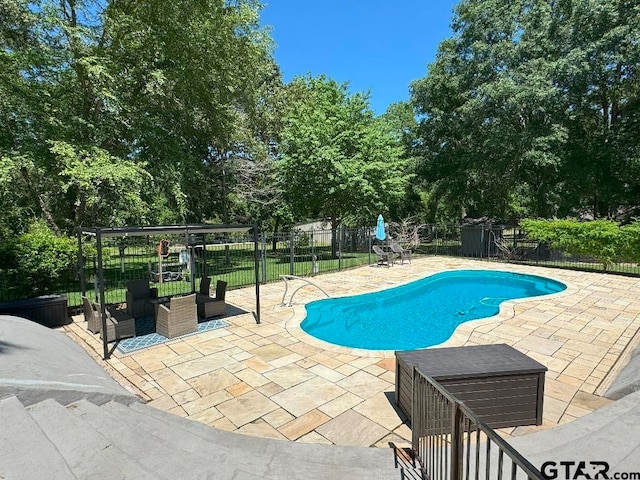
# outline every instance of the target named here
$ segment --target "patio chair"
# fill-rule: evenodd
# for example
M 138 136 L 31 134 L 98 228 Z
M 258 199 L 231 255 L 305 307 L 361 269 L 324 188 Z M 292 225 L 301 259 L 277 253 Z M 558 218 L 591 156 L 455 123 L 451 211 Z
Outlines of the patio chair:
M 409 263 L 411 263 L 411 259 L 412 251 L 408 249 L 405 249 L 398 244 L 398 243 L 394 241 L 394 242 L 391 243 L 391 248 L 392 252 L 396 254 L 398 259 L 399 257 L 401 260 L 402 265 L 403 264 L 405 259 L 408 259 Z
M 206 295 L 202 294 L 198 294 L 196 299 L 197 305 L 198 316 L 202 318 L 208 318 L 210 317 L 224 315 L 226 310 L 226 304 L 225 299 L 227 283 L 218 279 L 216 286 L 216 294 L 215 298 L 210 297 L 208 293 Z M 202 290 L 202 283 L 201 285 L 201 292 Z
M 381 249 L 378 245 L 373 245 L 372 249 L 378 258 L 377 263 L 378 265 L 382 265 L 386 264 L 389 268 L 393 263 L 393 256 L 392 252 L 386 252 Z
M 148 280 L 142 279 L 127 281 L 127 292 L 126 296 L 127 304 L 126 308 L 127 314 L 135 318 L 154 315 L 154 305 L 147 300 L 158 298 L 158 292 L 157 288 L 151 288 Z
M 196 303 L 198 302 L 200 298 L 204 298 L 205 297 L 209 298 L 210 296 L 210 285 L 211 281 L 210 277 L 203 277 L 201 280 L 198 293 L 197 291 L 196 293 L 197 295 L 196 299 Z
M 135 336 L 135 320 L 124 312 L 118 311 L 113 312 L 106 309 L 107 341 L 112 342 L 118 340 Z M 101 311 L 100 304 L 96 302 L 91 302 L 86 296 L 82 296 L 84 317 L 88 324 L 86 328 L 93 333 L 100 333 L 100 338 L 103 338 L 102 332 Z
M 197 325 L 196 294 L 187 295 L 187 296 L 171 298 L 168 309 L 166 305 L 159 305 L 156 326 L 156 332 L 168 338 L 172 338 L 197 331 Z
M 100 313 L 86 296 L 81 296 L 83 304 L 83 311 L 85 320 L 87 323 L 87 328 L 90 332 L 95 333 L 99 333 L 101 329 Z

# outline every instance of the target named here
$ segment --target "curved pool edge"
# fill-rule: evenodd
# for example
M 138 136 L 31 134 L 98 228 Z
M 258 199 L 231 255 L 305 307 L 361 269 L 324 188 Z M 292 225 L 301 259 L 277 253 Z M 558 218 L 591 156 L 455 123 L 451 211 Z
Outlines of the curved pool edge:
M 285 324 L 285 328 L 293 337 L 302 342 L 325 351 L 335 352 L 333 353 L 369 358 L 387 358 L 395 356 L 395 350 L 369 350 L 343 346 L 324 341 L 305 332 L 300 326 L 302 322 L 306 317 L 306 310 L 305 305 L 297 305 L 293 306 L 294 310 L 294 314 Z
M 494 324 L 500 323 L 515 317 L 518 312 L 516 310 L 518 305 L 541 301 L 549 299 L 577 293 L 579 289 L 572 286 L 566 281 L 561 282 L 568 287 L 562 291 L 541 296 L 516 299 L 509 300 L 501 303 L 499 311 L 496 315 L 492 316 L 468 321 L 457 326 L 451 337 L 444 342 L 426 348 L 440 348 L 475 344 L 471 340 L 471 335 L 480 328 L 486 325 L 496 326 Z M 560 281 L 555 278 L 549 277 L 553 280 Z M 504 344 L 504 339 L 500 341 Z
M 551 275 L 539 275 L 563 284 L 567 287 L 559 292 L 538 296 L 507 300 L 501 303 L 499 311 L 496 315 L 468 321 L 458 325 L 452 334 L 445 342 L 424 348 L 442 348 L 472 344 L 471 336 L 479 326 L 498 323 L 513 318 L 516 314 L 516 306 L 523 303 L 538 302 L 560 296 L 571 295 L 577 293 L 579 289 L 566 280 L 561 280 Z M 285 328 L 293 337 L 302 342 L 323 350 L 331 352 L 368 358 L 384 358 L 395 357 L 396 350 L 370 350 L 338 345 L 320 339 L 304 331 L 300 325 L 306 317 L 306 307 L 307 303 L 293 306 L 293 316 L 285 322 Z M 410 279 L 404 282 L 393 284 L 387 280 L 383 281 L 384 285 L 377 288 L 347 295 L 336 296 L 330 298 L 345 298 L 365 294 L 378 292 L 392 288 L 399 287 L 440 273 L 461 270 L 460 268 L 444 268 L 417 279 Z M 463 268 L 467 270 L 490 270 L 533 275 L 538 274 L 523 271 L 519 268 L 507 271 L 500 268 L 490 268 L 494 265 L 484 265 L 477 268 Z M 528 268 L 535 269 L 536 267 L 529 266 Z

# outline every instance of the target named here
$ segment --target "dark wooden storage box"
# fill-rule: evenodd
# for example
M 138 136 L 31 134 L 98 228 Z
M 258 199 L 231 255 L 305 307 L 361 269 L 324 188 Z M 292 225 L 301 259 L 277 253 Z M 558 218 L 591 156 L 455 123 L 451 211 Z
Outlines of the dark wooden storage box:
M 498 428 L 527 425 L 538 425 L 542 423 L 544 380 L 546 367 L 506 344 L 441 348 L 396 352 L 396 403 L 410 420 L 411 412 L 413 384 L 412 373 L 414 364 L 423 373 L 430 376 L 456 397 L 463 402 L 484 422 L 494 428 Z
M 17 300 L 1 303 L 0 306 L 0 314 L 14 315 L 28 319 L 49 327 L 56 327 L 68 324 L 71 322 L 68 312 L 67 303 L 67 297 L 63 295 L 46 295 L 34 298 Z

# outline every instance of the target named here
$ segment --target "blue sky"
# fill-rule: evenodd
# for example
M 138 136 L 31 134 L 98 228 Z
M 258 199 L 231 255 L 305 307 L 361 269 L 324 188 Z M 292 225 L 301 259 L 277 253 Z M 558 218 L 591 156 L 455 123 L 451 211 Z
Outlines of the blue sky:
M 457 0 L 368 0 L 266 0 L 261 15 L 261 23 L 272 27 L 271 34 L 277 45 L 274 55 L 281 69 L 285 83 L 295 76 L 308 73 L 315 75 L 324 74 L 340 82 L 349 82 L 351 92 L 369 91 L 372 109 L 380 115 L 390 103 L 409 99 L 409 82 L 427 75 L 427 65 L 434 60 L 438 44 L 451 35 L 450 23 Z

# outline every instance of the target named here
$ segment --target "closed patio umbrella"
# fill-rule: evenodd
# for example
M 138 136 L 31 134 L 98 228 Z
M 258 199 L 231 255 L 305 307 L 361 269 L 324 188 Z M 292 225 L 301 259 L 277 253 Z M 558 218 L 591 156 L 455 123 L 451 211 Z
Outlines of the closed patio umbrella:
M 386 239 L 386 234 L 384 220 L 382 214 L 380 214 L 377 220 L 376 237 L 378 240 L 383 241 Z

